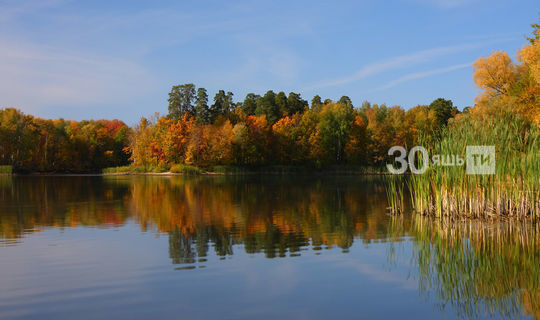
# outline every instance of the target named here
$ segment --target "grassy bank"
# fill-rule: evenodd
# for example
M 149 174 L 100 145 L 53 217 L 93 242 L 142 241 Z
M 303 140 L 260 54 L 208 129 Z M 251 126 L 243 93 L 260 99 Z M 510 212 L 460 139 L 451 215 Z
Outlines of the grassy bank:
M 0 168 L 0 174 L 4 175 L 8 175 L 12 174 L 13 170 L 12 166 L 6 165 L 1 165 Z
M 423 145 L 428 149 L 429 155 L 458 155 L 465 159 L 466 146 L 489 145 L 495 146 L 495 175 L 467 175 L 465 166 L 430 166 L 425 174 L 411 175 L 407 185 L 415 211 L 423 215 L 475 218 L 487 218 L 516 217 L 522 219 L 539 219 L 539 195 L 540 167 L 539 128 L 511 115 L 507 115 L 503 117 L 478 120 L 464 118 L 442 131 L 441 138 L 430 144 L 426 141 Z M 403 184 L 394 182 L 387 184 L 392 212 L 400 212 L 403 204 L 400 200 L 404 191 Z
M 203 168 L 182 164 L 178 164 L 168 167 L 141 167 L 129 166 L 115 167 L 103 169 L 103 174 L 135 174 L 166 173 L 191 175 L 196 174 L 213 174 L 230 175 L 253 174 L 327 174 L 366 175 L 370 174 L 377 175 L 386 173 L 382 167 L 337 166 L 333 166 L 324 168 L 318 168 L 298 166 L 282 166 L 278 165 L 272 166 L 248 167 L 234 166 L 215 166 Z

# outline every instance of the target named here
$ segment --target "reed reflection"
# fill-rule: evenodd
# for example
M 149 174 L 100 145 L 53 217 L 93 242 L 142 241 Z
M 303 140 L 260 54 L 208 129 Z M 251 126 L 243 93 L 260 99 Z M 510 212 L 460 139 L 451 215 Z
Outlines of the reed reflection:
M 450 306 L 463 318 L 477 318 L 485 314 L 508 318 L 515 318 L 525 314 L 540 320 L 540 231 L 538 225 L 522 222 L 493 222 L 471 221 L 457 222 L 448 220 L 434 219 L 414 214 L 410 220 L 396 216 L 389 225 L 390 232 L 405 231 L 413 237 L 413 256 L 411 268 L 418 271 L 418 283 L 420 292 L 427 296 L 433 294 L 441 309 Z

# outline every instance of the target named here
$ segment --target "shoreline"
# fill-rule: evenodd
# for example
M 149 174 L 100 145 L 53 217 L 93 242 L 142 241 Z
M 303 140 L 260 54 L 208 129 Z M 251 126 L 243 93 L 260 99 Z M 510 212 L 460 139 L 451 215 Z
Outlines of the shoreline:
M 42 173 L 40 172 L 24 173 L 0 174 L 0 176 L 49 176 L 53 177 L 68 176 L 74 177 L 75 176 L 85 176 L 89 177 L 94 176 L 205 176 L 219 176 L 234 175 L 238 176 L 243 175 L 311 175 L 315 176 L 322 175 L 337 175 L 360 176 L 384 176 L 391 175 L 390 173 L 380 172 L 366 172 L 344 171 L 286 171 L 282 172 L 274 171 L 256 171 L 234 172 L 218 172 L 212 171 L 196 173 L 177 173 L 168 171 L 170 172 L 130 172 L 108 173 Z

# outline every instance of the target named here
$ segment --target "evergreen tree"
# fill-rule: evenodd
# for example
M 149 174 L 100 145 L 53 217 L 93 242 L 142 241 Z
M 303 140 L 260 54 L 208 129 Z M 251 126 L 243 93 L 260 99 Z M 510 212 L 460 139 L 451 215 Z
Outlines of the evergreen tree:
M 286 94 L 282 91 L 275 96 L 275 105 L 276 105 L 279 112 L 279 117 L 281 118 L 282 115 L 287 114 L 288 114 L 287 99 L 287 98 Z
M 208 96 L 207 92 L 205 88 L 198 88 L 197 91 L 197 96 L 195 102 L 194 112 L 195 114 L 195 118 L 198 123 L 207 123 L 210 119 L 210 112 L 208 104 Z
M 280 117 L 279 109 L 275 102 L 276 94 L 270 89 L 263 97 L 259 98 L 257 102 L 257 106 L 255 114 L 259 116 L 260 115 L 265 115 L 267 120 L 270 124 L 274 124 Z
M 315 95 L 312 100 L 311 103 L 311 109 L 315 110 L 319 110 L 323 103 L 321 97 L 319 95 Z
M 446 126 L 448 122 L 448 119 L 452 118 L 453 102 L 450 100 L 446 100 L 442 98 L 439 98 L 435 100 L 429 105 L 429 109 L 435 111 L 437 118 L 438 125 L 439 127 Z
M 172 87 L 168 100 L 169 104 L 168 109 L 169 112 L 168 117 L 175 120 L 179 120 L 186 112 L 191 114 L 194 112 L 192 103 L 195 97 L 195 85 L 191 83 L 188 84 L 178 85 Z
M 288 97 L 287 100 L 287 104 L 288 108 L 287 113 L 290 115 L 298 113 L 302 113 L 307 105 L 308 105 L 307 101 L 303 100 L 301 97 L 301 95 L 293 92 L 290 92 Z
M 248 93 L 246 96 L 242 105 L 242 111 L 247 115 L 254 115 L 257 107 L 257 101 L 261 98 L 260 96 L 253 93 Z

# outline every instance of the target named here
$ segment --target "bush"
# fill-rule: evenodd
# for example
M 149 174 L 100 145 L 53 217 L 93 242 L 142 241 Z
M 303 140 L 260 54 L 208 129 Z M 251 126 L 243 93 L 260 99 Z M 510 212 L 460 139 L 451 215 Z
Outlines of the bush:
M 227 174 L 234 174 L 245 173 L 249 171 L 249 169 L 247 168 L 233 166 L 219 165 L 218 166 L 214 166 L 209 169 L 209 171 L 216 173 Z
M 0 166 L 0 174 L 12 174 L 13 170 L 12 171 L 12 166 L 7 165 L 4 165 Z
M 120 166 L 118 167 L 114 167 L 104 168 L 102 171 L 102 173 L 106 174 L 123 173 L 130 173 L 134 172 L 136 168 L 131 166 Z
M 147 172 L 158 173 L 162 173 L 167 172 L 170 170 L 166 167 L 162 166 L 157 166 L 159 167 L 153 167 L 148 169 Z
M 176 164 L 171 167 L 170 172 L 174 173 L 191 174 L 201 174 L 202 172 L 203 171 L 199 168 L 193 166 L 181 164 Z

